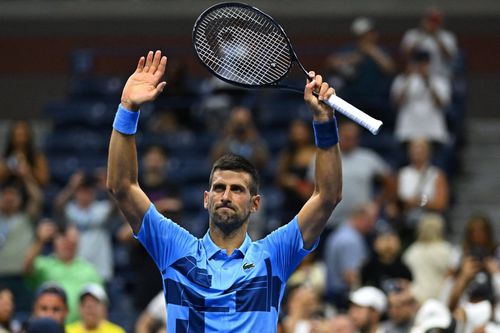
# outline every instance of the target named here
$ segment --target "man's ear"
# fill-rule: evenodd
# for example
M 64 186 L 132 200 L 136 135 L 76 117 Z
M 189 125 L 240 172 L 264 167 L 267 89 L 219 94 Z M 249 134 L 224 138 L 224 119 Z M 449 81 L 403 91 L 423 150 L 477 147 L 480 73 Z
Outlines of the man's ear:
M 208 197 L 209 193 L 206 191 L 204 191 L 204 208 L 207 209 L 208 209 Z
M 259 209 L 261 201 L 261 196 L 259 195 L 254 195 L 256 196 L 252 196 L 251 201 L 252 199 L 252 203 L 251 212 L 254 213 Z

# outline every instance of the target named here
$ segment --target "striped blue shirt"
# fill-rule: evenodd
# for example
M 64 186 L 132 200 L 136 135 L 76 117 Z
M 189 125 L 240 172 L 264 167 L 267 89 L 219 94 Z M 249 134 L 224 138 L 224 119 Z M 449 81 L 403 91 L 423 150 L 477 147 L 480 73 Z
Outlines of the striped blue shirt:
M 316 247 L 317 243 L 309 250 L 303 249 L 303 242 L 296 217 L 288 224 L 276 230 L 263 239 L 255 242 L 247 235 L 242 245 L 229 256 L 213 242 L 208 232 L 200 240 L 187 231 L 162 215 L 151 205 L 144 217 L 141 228 L 136 237 L 142 243 L 156 263 L 162 275 L 168 315 L 167 324 L 167 332 L 184 333 L 239 332 L 276 332 L 279 308 L 287 279 L 305 256 Z

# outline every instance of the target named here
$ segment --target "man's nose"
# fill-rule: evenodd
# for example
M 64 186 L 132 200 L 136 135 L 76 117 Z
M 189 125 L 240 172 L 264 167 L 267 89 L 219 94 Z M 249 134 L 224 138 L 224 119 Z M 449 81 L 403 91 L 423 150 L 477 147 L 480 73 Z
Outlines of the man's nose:
M 221 198 L 222 201 L 230 201 L 230 188 L 228 188 L 230 187 L 226 188 Z

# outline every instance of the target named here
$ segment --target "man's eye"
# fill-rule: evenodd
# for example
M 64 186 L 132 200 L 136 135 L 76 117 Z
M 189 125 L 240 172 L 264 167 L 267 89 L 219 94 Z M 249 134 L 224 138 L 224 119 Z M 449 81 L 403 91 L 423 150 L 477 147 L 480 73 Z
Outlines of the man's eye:
M 224 186 L 219 185 L 215 185 L 217 186 L 214 186 L 213 190 L 216 192 L 223 192 L 225 190 Z

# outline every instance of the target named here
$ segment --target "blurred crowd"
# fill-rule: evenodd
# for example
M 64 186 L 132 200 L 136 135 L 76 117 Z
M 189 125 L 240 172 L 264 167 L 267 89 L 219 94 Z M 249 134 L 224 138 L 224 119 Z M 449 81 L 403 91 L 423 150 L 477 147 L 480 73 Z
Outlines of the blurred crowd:
M 464 72 L 455 35 L 444 27 L 443 15 L 438 9 L 429 9 L 422 17 L 420 24 L 404 33 L 398 50 L 389 50 L 380 44 L 376 22 L 367 16 L 354 19 L 351 26 L 352 41 L 327 57 L 325 76 L 340 96 L 385 123 L 379 137 L 368 137 L 361 127 L 342 118 L 339 129 L 343 168 L 343 199 L 331 216 L 318 249 L 306 258 L 288 281 L 278 328 L 281 333 L 425 333 L 431 331 L 466 333 L 500 332 L 500 249 L 489 216 L 472 213 L 459 243 L 450 243 L 446 233 L 450 228 L 449 213 L 453 203 L 452 185 L 456 171 L 456 152 L 460 149 L 462 113 L 460 83 Z M 0 333 L 39 332 L 113 332 L 164 333 L 166 313 L 161 277 L 151 259 L 139 243 L 106 191 L 105 157 L 93 167 L 75 167 L 65 174 L 52 157 L 54 151 L 68 144 L 74 150 L 79 142 L 58 142 L 56 148 L 36 146 L 32 129 L 27 121 L 13 122 L 6 136 L 0 164 Z M 297 100 L 281 106 L 275 94 L 260 93 L 258 99 L 246 91 L 234 88 L 214 79 L 206 79 L 194 89 L 182 65 L 169 67 L 167 91 L 149 114 L 144 110 L 143 136 L 138 138 L 140 158 L 140 185 L 161 212 L 199 237 L 206 231 L 207 219 L 201 205 L 204 186 L 208 183 L 209 164 L 227 151 L 239 154 L 254 162 L 267 184 L 263 190 L 263 209 L 251 218 L 250 233 L 255 240 L 291 220 L 313 192 L 314 157 L 315 149 L 310 123 Z M 106 146 L 111 125 L 109 121 L 100 142 Z M 196 110 L 185 104 L 186 99 L 200 100 Z M 186 141 L 195 140 L 188 151 Z

